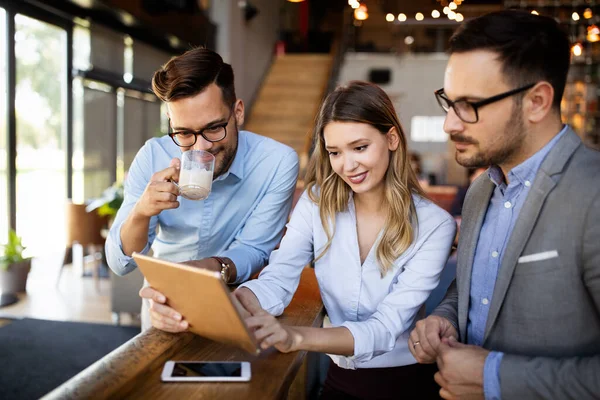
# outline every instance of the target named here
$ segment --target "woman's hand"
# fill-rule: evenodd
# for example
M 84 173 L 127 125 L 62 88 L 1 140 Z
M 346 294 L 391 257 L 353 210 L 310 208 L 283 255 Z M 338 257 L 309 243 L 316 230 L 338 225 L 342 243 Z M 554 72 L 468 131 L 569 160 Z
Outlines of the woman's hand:
M 262 349 L 266 349 L 272 345 L 278 350 L 285 353 L 299 350 L 298 346 L 302 341 L 302 335 L 294 328 L 280 324 L 278 320 L 263 309 L 256 295 L 248 288 L 243 287 L 233 291 L 233 296 L 243 309 L 242 314 L 250 331 L 254 333 L 257 342 Z
M 250 317 L 245 321 L 250 330 L 254 332 L 255 338 L 262 349 L 266 349 L 272 345 L 281 352 L 286 353 L 299 350 L 303 339 L 302 335 L 298 330 L 293 327 L 281 324 L 276 318 L 265 311 L 261 309 Z
M 263 310 L 258 299 L 254 293 L 248 288 L 243 287 L 235 290 L 232 294 L 234 299 L 234 304 L 239 307 L 243 318 L 245 319 Z

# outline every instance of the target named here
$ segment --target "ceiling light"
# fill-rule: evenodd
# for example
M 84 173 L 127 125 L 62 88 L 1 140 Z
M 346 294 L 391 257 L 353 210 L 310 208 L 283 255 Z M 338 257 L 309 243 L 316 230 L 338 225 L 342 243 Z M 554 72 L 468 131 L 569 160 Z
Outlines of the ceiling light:
M 451 10 L 450 11 L 449 7 L 446 6 L 446 7 L 443 8 L 443 12 L 446 16 Z
M 422 21 L 424 19 L 424 15 L 420 12 L 415 15 L 415 19 L 418 21 Z
M 580 18 L 579 14 L 577 12 L 573 12 L 572 14 L 572 18 L 574 21 L 578 21 Z
M 540 14 L 535 10 L 533 10 L 532 9 L 531 14 L 538 15 Z
M 361 4 L 359 8 L 355 9 L 354 14 L 355 19 L 361 21 L 368 19 L 368 11 L 366 5 L 362 4 Z
M 458 22 L 462 22 L 464 19 L 463 15 L 460 13 L 456 13 L 455 18 L 456 21 Z
M 173 35 L 168 35 L 167 38 L 171 47 L 178 48 L 181 44 L 181 42 L 179 38 Z
M 403 22 L 407 20 L 407 18 L 405 14 L 403 13 L 399 13 L 397 19 L 398 17 L 398 21 Z
M 457 4 L 453 2 L 450 2 L 449 5 L 450 10 L 456 10 L 457 8 Z
M 594 43 L 600 41 L 600 29 L 595 24 L 590 26 L 587 29 L 587 40 L 590 42 Z
M 439 18 L 440 16 L 440 12 L 437 10 L 433 10 L 431 15 L 432 15 L 433 18 Z
M 120 11 L 118 14 L 123 24 L 130 27 L 134 25 L 136 21 L 135 17 L 129 13 L 124 11 Z

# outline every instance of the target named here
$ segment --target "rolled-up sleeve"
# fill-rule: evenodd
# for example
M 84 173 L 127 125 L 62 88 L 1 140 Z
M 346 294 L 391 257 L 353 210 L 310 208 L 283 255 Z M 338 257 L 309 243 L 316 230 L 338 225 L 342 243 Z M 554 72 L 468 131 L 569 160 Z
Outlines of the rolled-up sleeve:
M 433 289 L 438 285 L 440 276 L 448 258 L 456 230 L 456 225 L 453 219 L 448 215 L 443 220 L 437 218 L 437 222 L 434 226 L 430 221 L 419 225 L 420 232 L 414 253 L 410 259 L 404 264 L 404 268 L 390 292 L 378 306 L 375 312 L 365 321 L 347 321 L 340 325 L 349 329 L 354 338 L 354 355 L 350 358 L 358 362 L 366 362 L 376 356 L 392 350 L 399 336 L 412 326 L 419 309 L 427 299 Z
M 281 315 L 290 302 L 299 284 L 303 268 L 314 259 L 313 242 L 312 217 L 312 202 L 305 192 L 301 197 L 293 212 L 284 237 L 279 248 L 272 253 L 269 264 L 261 273 L 258 279 L 249 281 L 239 286 L 249 288 L 257 297 L 263 309 L 275 316 Z
M 484 366 L 484 390 L 485 400 L 501 400 L 501 392 L 499 372 L 500 372 L 500 366 L 504 353 L 500 352 L 490 352 L 486 358 Z
M 127 178 L 124 185 L 124 201 L 117 214 L 109 232 L 105 245 L 106 256 L 109 267 L 118 275 L 122 276 L 134 270 L 137 266 L 132 257 L 126 255 L 123 251 L 121 239 L 121 230 L 122 226 L 140 197 L 143 193 L 152 175 L 151 154 L 148 144 L 146 144 L 140 150 L 136 156 L 129 170 Z M 158 222 L 158 217 L 151 217 L 149 229 L 148 241 L 141 253 L 147 254 L 156 235 L 156 226 Z
M 270 254 L 281 238 L 282 233 L 290 211 L 293 195 L 298 177 L 299 165 L 298 156 L 293 150 L 288 155 L 282 159 L 277 168 L 277 172 L 267 192 L 252 213 L 228 249 L 223 252 L 218 256 L 230 258 L 236 266 L 237 276 L 235 283 L 245 282 L 255 273 L 264 266 Z

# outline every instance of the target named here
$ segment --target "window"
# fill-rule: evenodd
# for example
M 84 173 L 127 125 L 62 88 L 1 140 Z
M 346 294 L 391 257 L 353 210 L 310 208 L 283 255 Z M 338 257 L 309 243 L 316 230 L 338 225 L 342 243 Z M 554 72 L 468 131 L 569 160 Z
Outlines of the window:
M 17 233 L 21 236 L 30 256 L 37 256 L 63 248 L 65 239 L 65 217 L 64 213 L 66 194 L 66 77 L 66 31 L 56 26 L 17 13 L 15 18 L 16 94 L 15 98 L 17 150 L 16 169 L 16 214 Z
M 28 256 L 53 255 L 65 247 L 65 203 L 70 193 L 74 203 L 83 203 L 99 195 L 116 180 L 122 179 L 134 156 L 147 139 L 159 135 L 165 121 L 161 114 L 162 105 L 154 95 L 144 92 L 154 70 L 167 61 L 170 55 L 145 44 L 135 42 L 124 34 L 89 21 L 77 18 L 67 19 L 41 9 L 25 15 L 31 8 L 15 5 L 14 10 L 0 8 L 0 75 L 11 79 L 0 79 L 0 244 L 7 241 L 8 227 L 16 222 L 17 234 L 22 237 Z M 7 112 L 14 109 L 16 119 L 13 126 Z M 72 121 L 66 121 L 70 105 L 73 112 Z M 68 60 L 68 45 L 73 47 L 72 59 Z M 7 59 L 14 46 L 14 59 Z M 14 171 L 11 156 L 16 153 Z M 16 133 L 16 141 L 10 141 L 12 134 Z M 74 148 L 68 147 L 71 139 Z M 72 82 L 67 81 L 73 75 Z
M 111 86 L 95 81 L 78 78 L 74 82 L 73 101 L 74 107 L 73 148 L 73 202 L 80 204 L 98 196 L 115 181 L 116 159 L 117 101 L 116 93 Z
M 411 120 L 411 139 L 415 142 L 447 142 L 449 136 L 444 132 L 443 127 L 445 117 L 441 116 L 414 116 Z
M 5 244 L 8 240 L 8 231 L 5 227 L 9 227 L 8 192 L 8 175 L 7 122 L 6 118 L 7 114 L 7 109 L 6 105 L 7 95 L 6 79 L 0 79 L 0 226 L 3 227 L 0 231 L 0 243 Z M 6 54 L 7 50 L 6 29 L 6 13 L 4 9 L 0 8 L 0 76 L 6 77 L 8 73 L 7 69 Z

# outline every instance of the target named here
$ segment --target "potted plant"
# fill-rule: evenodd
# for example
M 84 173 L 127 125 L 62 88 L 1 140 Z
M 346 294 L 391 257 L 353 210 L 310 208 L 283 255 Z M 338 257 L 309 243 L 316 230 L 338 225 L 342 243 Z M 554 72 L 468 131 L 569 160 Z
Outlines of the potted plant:
M 31 268 L 31 258 L 24 258 L 23 255 L 24 248 L 20 238 L 12 228 L 9 232 L 8 243 L 3 246 L 3 251 L 0 256 L 0 292 L 5 293 L 12 293 L 25 292 L 27 279 L 29 273 Z
M 86 210 L 88 212 L 96 211 L 100 217 L 109 217 L 109 223 L 113 220 L 124 199 L 124 191 L 123 184 L 119 184 L 115 182 L 114 184 L 105 190 L 99 198 L 93 200 L 87 205 Z

